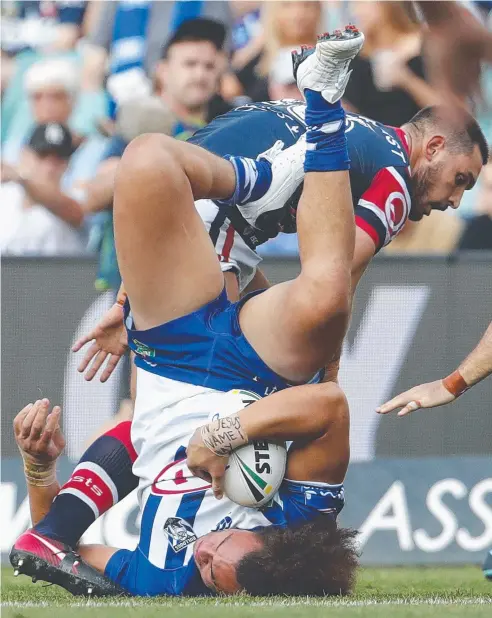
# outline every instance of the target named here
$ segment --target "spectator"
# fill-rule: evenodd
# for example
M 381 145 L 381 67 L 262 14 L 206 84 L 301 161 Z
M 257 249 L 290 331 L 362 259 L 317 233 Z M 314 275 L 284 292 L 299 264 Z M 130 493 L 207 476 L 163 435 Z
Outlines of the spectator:
M 228 31 L 231 24 L 231 14 L 228 2 L 224 1 L 202 2 L 190 1 L 154 2 L 119 0 L 119 2 L 105 2 L 93 31 L 89 36 L 84 60 L 83 89 L 87 94 L 92 93 L 93 97 L 101 96 L 106 69 L 109 63 L 108 88 L 113 97 L 120 98 L 128 91 L 128 83 L 132 84 L 133 91 L 144 95 L 150 92 L 147 80 L 153 76 L 164 45 L 183 22 L 199 17 L 210 18 L 222 22 Z M 113 101 L 110 117 L 115 118 L 117 102 Z
M 10 54 L 14 54 L 26 49 L 36 49 L 46 52 L 55 52 L 72 50 L 82 33 L 84 19 L 89 2 L 73 0 L 69 2 L 65 1 L 42 2 L 27 0 L 28 1 L 2 3 L 2 48 Z
M 277 2 L 265 2 L 262 7 L 262 20 L 263 32 L 251 41 L 247 55 L 241 50 L 241 63 L 233 58 L 233 66 L 241 88 L 234 91 L 229 83 L 228 92 L 237 95 L 244 94 L 256 101 L 268 100 L 268 77 L 278 56 L 279 51 L 285 48 L 291 50 L 304 44 L 314 44 L 321 29 L 322 17 L 322 7 L 320 2 L 279 1 Z
M 37 125 L 26 147 L 22 150 L 20 164 L 18 168 L 2 163 L 2 184 L 0 188 L 1 203 L 0 248 L 2 254 L 19 255 L 73 255 L 83 253 L 85 249 L 84 220 L 84 212 L 79 202 L 60 191 L 60 180 L 66 169 L 69 158 L 73 150 L 71 133 L 64 125 L 56 123 Z
M 270 100 L 293 99 L 302 100 L 302 96 L 297 86 L 296 80 L 293 75 L 292 65 L 291 48 L 284 48 L 279 50 L 276 57 L 273 62 L 269 75 L 268 84 L 268 97 Z
M 24 79 L 24 88 L 29 101 L 31 116 L 36 124 L 57 123 L 68 124 L 72 114 L 78 87 L 78 72 L 75 64 L 67 59 L 46 59 L 33 64 L 26 73 Z M 26 126 L 24 117 L 19 117 L 19 123 L 14 121 L 8 133 L 3 153 L 3 158 L 10 163 L 17 164 L 23 143 L 32 130 L 32 126 Z
M 222 67 L 222 57 L 221 53 L 226 34 L 224 26 L 220 23 L 209 19 L 199 18 L 184 22 L 176 31 L 163 48 L 161 59 L 156 68 L 156 92 L 175 115 L 177 119 L 172 134 L 179 139 L 186 139 L 210 120 L 209 105 L 216 95 Z M 115 132 L 104 158 L 121 157 L 128 142 Z M 228 107 L 222 111 L 228 111 Z
M 476 215 L 468 220 L 464 231 L 459 243 L 459 250 L 492 250 L 492 161 L 483 168 L 479 181 L 476 210 Z
M 352 63 L 353 72 L 345 93 L 344 100 L 347 108 L 389 125 L 400 126 L 410 119 L 420 108 L 440 102 L 433 88 L 427 84 L 424 78 L 424 66 L 421 54 L 422 46 L 421 27 L 416 18 L 410 11 L 411 3 L 388 1 L 390 2 L 354 2 L 350 4 L 354 19 L 365 35 L 366 39 L 362 51 Z
M 113 228 L 112 207 L 114 180 L 117 166 L 122 153 L 115 150 L 110 157 L 105 160 L 99 165 L 95 178 L 88 184 L 85 205 L 86 211 L 96 215 L 91 236 L 92 241 L 91 248 L 99 253 L 99 265 L 96 283 L 96 288 L 100 290 L 117 289 L 121 283 L 116 257 Z M 123 104 L 119 107 L 116 122 L 116 129 L 123 145 L 127 143 L 139 135 L 150 132 L 172 135 L 176 125 L 176 118 L 171 110 L 164 103 L 160 97 L 148 97 L 141 99 L 136 99 Z

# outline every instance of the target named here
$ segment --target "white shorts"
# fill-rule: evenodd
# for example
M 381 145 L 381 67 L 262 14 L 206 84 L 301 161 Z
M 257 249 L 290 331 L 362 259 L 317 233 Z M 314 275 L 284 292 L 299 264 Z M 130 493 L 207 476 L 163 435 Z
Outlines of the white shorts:
M 258 265 L 261 261 L 261 257 L 247 245 L 223 214 L 219 213 L 219 208 L 212 200 L 205 199 L 195 202 L 196 208 L 206 227 L 214 244 L 223 272 L 234 271 L 238 274 L 240 291 L 243 291 L 254 276 Z

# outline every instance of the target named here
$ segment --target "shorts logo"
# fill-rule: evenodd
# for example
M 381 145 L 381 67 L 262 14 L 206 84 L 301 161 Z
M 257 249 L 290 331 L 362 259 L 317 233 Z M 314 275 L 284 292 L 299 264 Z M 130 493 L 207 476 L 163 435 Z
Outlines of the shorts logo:
M 141 356 L 154 358 L 155 356 L 155 351 L 145 344 L 144 344 L 136 339 L 132 339 L 133 343 L 135 346 L 135 352 L 136 354 Z
M 197 537 L 191 525 L 184 519 L 176 517 L 172 517 L 167 519 L 164 525 L 164 530 L 168 537 L 169 544 L 175 553 L 179 552 L 183 549 L 197 540 Z

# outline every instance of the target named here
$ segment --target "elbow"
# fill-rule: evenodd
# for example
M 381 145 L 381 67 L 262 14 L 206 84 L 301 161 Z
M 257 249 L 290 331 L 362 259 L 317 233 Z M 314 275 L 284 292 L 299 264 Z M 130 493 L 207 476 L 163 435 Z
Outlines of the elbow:
M 317 385 L 319 391 L 317 395 L 318 399 L 318 404 L 316 407 L 316 415 L 320 435 L 323 435 L 330 431 L 334 426 L 344 425 L 348 423 L 349 413 L 348 402 L 344 393 L 338 384 L 331 382 Z

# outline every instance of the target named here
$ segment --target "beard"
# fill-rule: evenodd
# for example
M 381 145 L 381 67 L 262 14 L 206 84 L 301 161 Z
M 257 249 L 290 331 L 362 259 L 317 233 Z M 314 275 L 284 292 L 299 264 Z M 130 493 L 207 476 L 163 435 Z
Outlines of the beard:
M 429 202 L 429 195 L 432 191 L 439 183 L 440 176 L 444 166 L 444 163 L 437 163 L 420 170 L 416 169 L 411 179 L 412 195 L 412 206 L 409 219 L 413 221 L 420 221 L 426 212 L 426 205 L 430 203 L 431 208 L 438 207 L 441 202 Z

